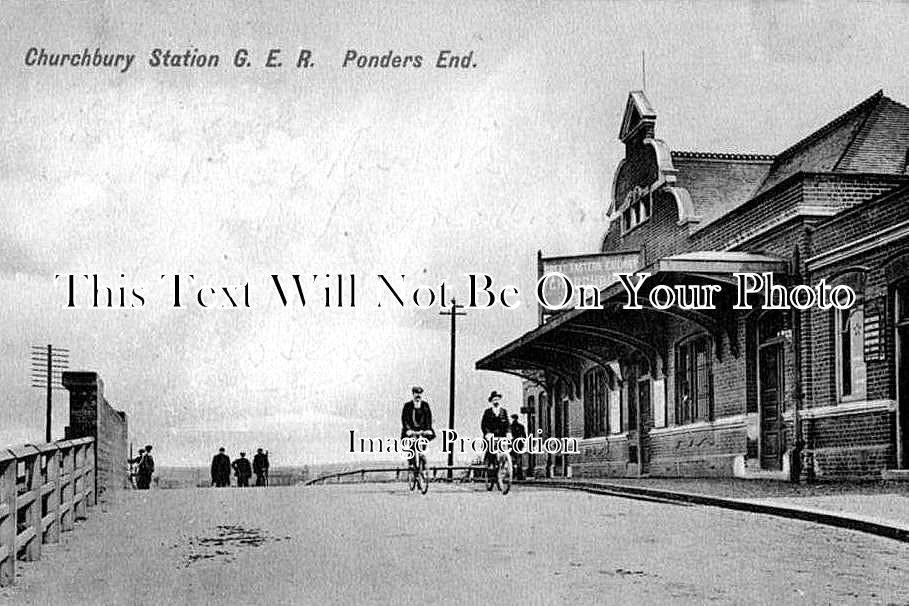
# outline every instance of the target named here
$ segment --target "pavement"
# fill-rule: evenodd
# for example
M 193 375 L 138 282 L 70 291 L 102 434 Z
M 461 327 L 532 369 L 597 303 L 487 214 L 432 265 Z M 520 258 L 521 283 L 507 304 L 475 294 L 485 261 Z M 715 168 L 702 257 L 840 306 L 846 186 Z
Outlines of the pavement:
M 803 520 L 860 531 L 909 542 L 909 482 L 884 482 L 800 484 L 769 480 L 709 479 L 662 479 L 658 478 L 616 479 L 557 478 L 527 481 L 528 485 L 578 489 L 606 494 L 661 500 L 686 502 Z
M 153 490 L 122 493 L 115 502 L 96 509 L 57 545 L 47 546 L 39 562 L 21 562 L 17 585 L 0 589 L 1 605 L 285 604 L 557 604 L 905 604 L 909 603 L 909 545 L 881 537 L 801 521 L 678 502 L 646 501 L 551 488 L 516 486 L 508 496 L 486 491 L 481 484 L 432 484 L 426 496 L 410 491 L 401 483 L 299 487 Z

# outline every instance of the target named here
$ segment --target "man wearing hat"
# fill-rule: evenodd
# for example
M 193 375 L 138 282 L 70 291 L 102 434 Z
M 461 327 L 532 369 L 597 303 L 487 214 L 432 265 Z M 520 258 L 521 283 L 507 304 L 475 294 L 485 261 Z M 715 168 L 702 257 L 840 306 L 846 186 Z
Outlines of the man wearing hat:
M 252 474 L 252 468 L 250 462 L 246 457 L 246 452 L 240 452 L 240 457 L 234 461 L 232 465 L 237 479 L 237 487 L 249 487 L 249 480 Z
M 519 421 L 519 414 L 512 414 L 511 417 L 512 421 L 510 427 L 513 441 L 519 438 L 526 438 L 526 431 L 524 426 Z M 524 480 L 523 461 L 523 453 L 518 453 L 512 446 L 512 458 L 515 464 L 516 480 Z
M 147 444 L 144 449 L 145 451 L 138 463 L 137 470 L 137 489 L 149 489 L 154 469 L 154 461 L 151 454 L 152 446 Z
M 257 453 L 253 458 L 253 471 L 256 476 L 256 486 L 267 486 L 269 465 L 268 454 L 266 450 L 264 453 L 262 448 L 258 448 Z
M 211 477 L 212 485 L 216 487 L 229 487 L 230 483 L 231 465 L 230 457 L 225 452 L 225 447 L 220 447 L 218 453 L 213 457 L 211 465 Z
M 429 403 L 423 400 L 423 388 L 419 386 L 412 386 L 412 399 L 403 405 L 401 419 L 402 423 L 401 438 L 415 438 L 424 437 L 429 440 L 434 439 L 435 433 L 432 424 L 432 415 Z M 417 465 L 418 457 L 414 456 L 409 459 L 410 465 Z
M 488 444 L 486 455 L 486 463 L 489 468 L 495 465 L 495 456 L 491 451 L 491 442 L 492 438 L 502 438 L 508 436 L 510 428 L 508 418 L 508 414 L 505 408 L 501 406 L 501 400 L 502 396 L 497 391 L 493 390 L 487 399 L 490 405 L 484 412 L 481 421 L 481 430 Z

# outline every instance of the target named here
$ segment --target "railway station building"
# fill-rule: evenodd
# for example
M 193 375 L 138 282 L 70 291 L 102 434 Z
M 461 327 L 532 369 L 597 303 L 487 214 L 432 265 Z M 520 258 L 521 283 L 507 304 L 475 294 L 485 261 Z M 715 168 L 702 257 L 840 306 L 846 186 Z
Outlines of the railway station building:
M 657 112 L 641 90 L 629 94 L 618 136 L 626 151 L 616 169 L 601 248 L 586 255 L 539 258 L 540 277 L 555 272 L 596 287 L 596 305 L 576 304 L 541 316 L 538 326 L 477 361 L 476 368 L 516 375 L 523 379 L 523 410 L 533 435 L 579 438 L 580 454 L 535 456 L 531 463 L 535 476 L 629 476 L 836 479 L 899 477 L 909 470 L 909 110 L 880 91 L 775 156 L 679 151 L 657 137 Z M 773 309 L 757 296 L 749 309 L 736 309 L 738 273 L 760 274 L 787 288 L 802 284 L 848 285 L 857 296 L 849 308 Z M 716 285 L 713 309 L 656 306 L 649 296 L 656 289 Z M 649 273 L 637 296 L 641 309 L 630 309 L 627 289 L 615 275 L 620 272 Z M 558 281 L 546 280 L 546 289 L 557 289 Z

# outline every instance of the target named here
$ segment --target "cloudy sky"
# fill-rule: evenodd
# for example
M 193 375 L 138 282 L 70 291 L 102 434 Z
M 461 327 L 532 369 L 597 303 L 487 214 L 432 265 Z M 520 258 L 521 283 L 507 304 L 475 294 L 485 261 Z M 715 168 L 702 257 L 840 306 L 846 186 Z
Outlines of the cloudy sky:
M 457 375 L 458 431 L 473 435 L 490 388 L 504 392 L 506 407 L 519 407 L 520 382 L 516 378 L 472 370 L 475 360 L 534 326 L 535 255 L 594 252 L 604 231 L 613 172 L 623 152 L 616 136 L 628 91 L 641 87 L 641 50 L 647 56 L 647 93 L 658 112 L 657 132 L 673 149 L 775 153 L 881 88 L 898 101 L 909 102 L 909 4 L 568 2 L 384 3 L 7 1 L 0 5 L 0 366 L 6 391 L 0 410 L 0 444 L 42 440 L 44 395 L 29 387 L 28 347 L 46 342 L 72 349 L 72 367 L 101 373 L 109 401 L 128 413 L 132 440 L 156 445 L 160 465 L 204 464 L 220 444 L 230 451 L 269 447 L 274 464 L 346 460 L 347 431 L 393 437 L 411 384 L 422 383 L 440 424 L 447 424 L 448 323 L 438 310 L 377 306 L 376 274 L 405 275 L 408 288 L 448 282 L 450 295 L 466 296 L 465 272 L 484 272 L 521 290 L 522 307 L 473 311 L 460 322 Z M 357 274 L 360 288 L 355 309 L 282 307 L 267 278 L 272 273 Z M 193 273 L 202 286 L 250 285 L 250 309 L 170 309 L 160 274 Z M 96 273 L 111 287 L 142 288 L 147 302 L 140 309 L 66 309 L 66 292 L 54 274 Z M 131 69 L 27 67 L 24 55 L 33 47 L 56 53 L 94 51 L 137 54 Z M 347 50 L 424 56 L 422 69 L 342 69 Z M 153 48 L 218 53 L 222 65 L 208 70 L 148 67 Z M 431 66 L 442 48 L 473 53 L 475 69 L 442 71 Z M 61 436 L 67 417 L 67 395 L 58 393 L 53 432 Z M 300 48 L 312 48 L 315 67 L 298 71 L 289 65 Z M 278 70 L 261 67 L 269 48 L 283 49 L 286 65 Z M 254 68 L 234 69 L 230 60 L 237 48 L 248 48 Z

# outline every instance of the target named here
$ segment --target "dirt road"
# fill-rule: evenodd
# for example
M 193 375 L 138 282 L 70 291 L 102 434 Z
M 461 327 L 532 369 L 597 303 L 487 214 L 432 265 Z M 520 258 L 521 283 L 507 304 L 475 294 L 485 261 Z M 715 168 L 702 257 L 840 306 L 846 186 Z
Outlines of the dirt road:
M 508 603 L 513 604 L 603 603 L 616 604 L 868 604 L 909 603 L 909 544 L 806 523 L 716 509 L 644 502 L 572 492 L 519 487 L 506 497 L 473 486 L 433 484 L 427 497 L 407 491 L 403 484 L 295 488 L 156 490 L 122 495 L 122 501 L 95 512 L 59 545 L 48 547 L 41 562 L 22 564 L 16 587 L 0 589 L 0 604 L 220 604 Z

